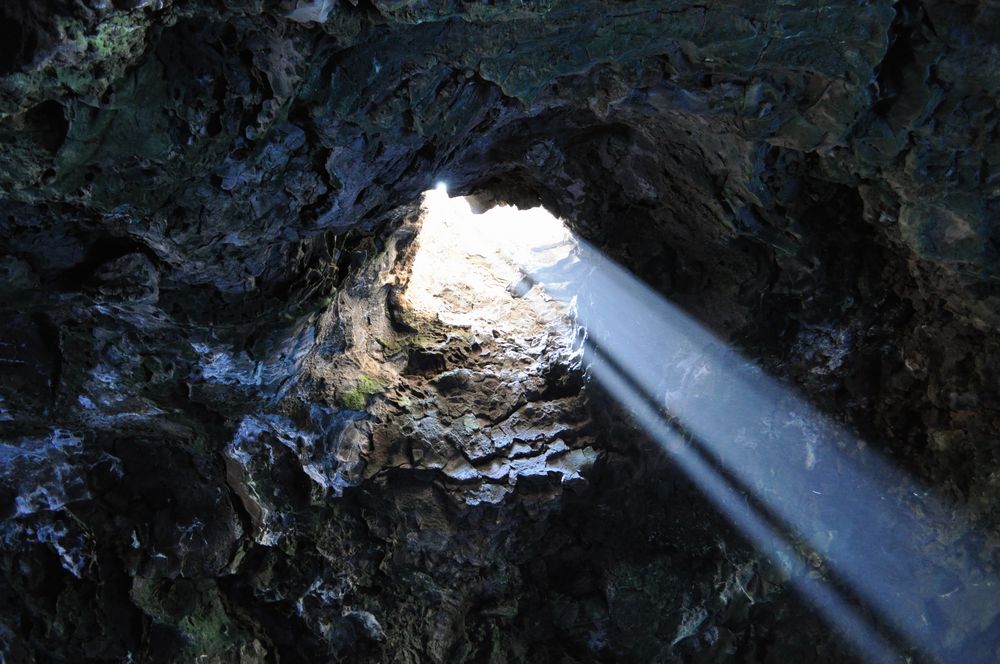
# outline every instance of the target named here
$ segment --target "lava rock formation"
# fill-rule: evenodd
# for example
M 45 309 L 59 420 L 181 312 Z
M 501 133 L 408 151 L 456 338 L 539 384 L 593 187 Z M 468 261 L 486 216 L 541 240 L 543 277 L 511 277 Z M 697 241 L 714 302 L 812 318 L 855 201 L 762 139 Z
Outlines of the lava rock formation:
M 1000 4 L 986 0 L 664 2 L 660 0 L 10 0 L 0 4 L 0 656 L 3 662 L 730 662 L 855 661 L 852 648 L 791 590 L 787 576 L 752 549 L 586 374 L 586 353 L 543 334 L 480 335 L 413 311 L 403 295 L 421 223 L 420 196 L 440 179 L 480 203 L 544 204 L 574 230 L 944 496 L 962 528 L 1000 536 L 1000 38 Z M 953 650 L 996 662 L 997 615 L 979 615 Z M 1000 547 L 977 552 L 983 569 L 997 575 Z

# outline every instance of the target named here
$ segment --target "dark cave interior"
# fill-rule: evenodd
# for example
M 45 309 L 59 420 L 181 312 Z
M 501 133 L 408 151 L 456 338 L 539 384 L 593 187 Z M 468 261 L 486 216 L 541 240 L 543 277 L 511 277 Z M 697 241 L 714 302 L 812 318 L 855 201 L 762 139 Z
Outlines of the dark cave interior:
M 457 302 L 481 317 L 468 324 L 414 304 L 411 284 L 428 214 L 421 197 L 440 180 L 477 211 L 545 206 L 581 239 L 693 320 L 842 430 L 866 442 L 870 451 L 816 452 L 807 420 L 777 404 L 757 425 L 798 431 L 786 454 L 806 479 L 863 454 L 878 454 L 934 496 L 933 510 L 888 474 L 883 492 L 904 506 L 897 535 L 913 520 L 942 570 L 909 576 L 871 564 L 935 644 L 929 651 L 912 644 L 859 598 L 857 612 L 892 642 L 900 662 L 999 662 L 1000 414 L 1000 6 L 989 1 L 665 2 L 658 0 L 46 0 L 0 4 L 0 662 L 713 662 L 873 661 L 800 589 L 803 582 L 839 588 L 837 551 L 876 548 L 849 528 L 823 530 L 826 543 L 791 541 L 804 566 L 787 566 L 748 537 L 591 370 L 594 358 L 569 318 L 529 309 L 540 288 Z M 821 529 L 827 514 L 803 501 L 803 527 Z

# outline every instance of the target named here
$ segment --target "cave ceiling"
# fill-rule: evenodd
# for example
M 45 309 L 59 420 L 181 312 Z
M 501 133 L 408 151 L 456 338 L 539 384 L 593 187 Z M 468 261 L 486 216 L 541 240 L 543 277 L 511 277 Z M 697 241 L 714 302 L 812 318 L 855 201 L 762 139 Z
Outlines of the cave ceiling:
M 420 244 L 422 194 L 441 182 L 479 207 L 544 205 L 578 234 L 942 496 L 964 529 L 1000 534 L 1000 341 L 1000 5 L 990 1 L 666 2 L 659 0 L 9 0 L 0 8 L 0 662 L 597 662 L 843 662 L 859 657 L 789 585 L 786 573 L 762 558 L 586 374 L 587 361 L 569 321 L 529 311 L 521 292 L 497 310 L 498 326 L 457 325 L 411 305 L 406 292 Z M 969 626 L 943 646 L 956 662 L 996 662 L 1000 612 L 942 602 L 927 610 Z M 971 555 L 995 578 L 1000 548 L 984 544 Z

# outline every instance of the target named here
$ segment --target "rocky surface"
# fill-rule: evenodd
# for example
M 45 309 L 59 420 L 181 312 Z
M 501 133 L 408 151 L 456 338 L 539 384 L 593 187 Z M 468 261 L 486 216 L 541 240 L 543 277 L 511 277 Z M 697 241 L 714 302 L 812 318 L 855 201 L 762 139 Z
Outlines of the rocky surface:
M 586 363 L 569 345 L 544 347 L 526 336 L 483 336 L 413 311 L 403 296 L 422 192 L 441 179 L 480 202 L 544 203 L 582 234 L 939 491 L 971 528 L 1000 535 L 998 280 L 1000 242 L 999 9 L 992 2 L 785 2 L 284 0 L 48 0 L 0 5 L 0 650 L 8 662 L 521 661 L 845 661 L 850 652 L 708 506 L 692 485 L 575 370 Z M 979 564 L 996 574 L 996 552 L 985 551 Z M 983 616 L 980 633 L 996 632 L 996 616 Z

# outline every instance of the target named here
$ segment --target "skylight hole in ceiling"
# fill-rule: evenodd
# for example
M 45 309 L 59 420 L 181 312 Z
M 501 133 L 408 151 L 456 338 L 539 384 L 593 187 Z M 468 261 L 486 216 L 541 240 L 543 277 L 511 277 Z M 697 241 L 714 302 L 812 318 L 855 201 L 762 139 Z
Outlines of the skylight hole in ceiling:
M 555 332 L 569 337 L 571 331 L 568 318 L 571 302 L 559 301 L 535 285 L 539 271 L 551 272 L 572 259 L 577 242 L 563 222 L 542 207 L 525 210 L 501 204 L 477 215 L 466 197 L 449 197 L 445 183 L 438 183 L 435 189 L 424 193 L 418 245 L 407 284 L 406 299 L 414 310 L 437 318 L 443 323 L 484 333 L 524 336 Z

